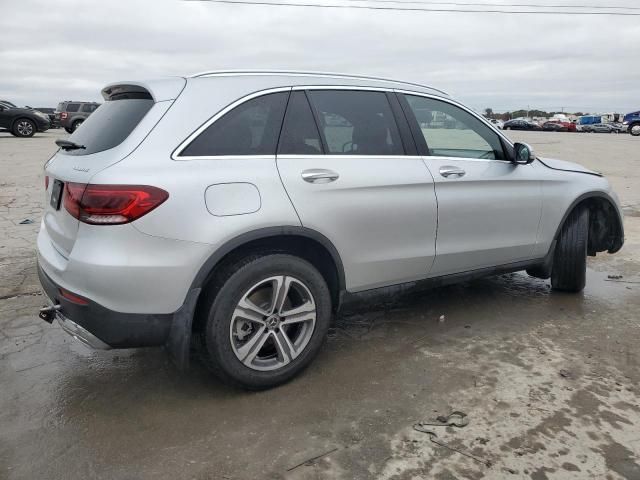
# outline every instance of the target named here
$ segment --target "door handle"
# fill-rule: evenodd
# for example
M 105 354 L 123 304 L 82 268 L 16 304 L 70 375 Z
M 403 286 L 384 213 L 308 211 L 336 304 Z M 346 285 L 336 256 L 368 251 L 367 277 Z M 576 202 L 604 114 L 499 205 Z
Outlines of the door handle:
M 333 171 L 324 169 L 310 169 L 302 172 L 301 175 L 303 180 L 309 183 L 315 183 L 320 184 L 333 182 L 339 178 L 339 174 Z
M 439 172 L 442 176 L 447 178 L 451 176 L 461 177 L 465 175 L 466 174 L 465 170 L 462 169 L 454 166 L 442 166 L 439 170 Z

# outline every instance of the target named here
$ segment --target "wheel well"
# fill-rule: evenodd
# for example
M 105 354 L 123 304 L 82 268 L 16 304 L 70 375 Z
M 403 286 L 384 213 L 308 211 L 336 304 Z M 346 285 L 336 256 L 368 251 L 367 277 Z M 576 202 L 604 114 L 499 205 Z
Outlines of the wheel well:
M 194 314 L 194 330 L 199 332 L 206 318 L 206 307 L 221 286 L 221 280 L 233 272 L 233 265 L 243 258 L 253 255 L 260 254 L 285 253 L 299 257 L 311 263 L 321 274 L 325 280 L 330 292 L 334 310 L 339 306 L 340 293 L 343 288 L 342 272 L 330 252 L 322 243 L 306 236 L 281 234 L 252 240 L 236 247 L 227 253 L 215 264 L 206 277 L 202 285 L 203 291 L 198 300 Z
M 566 214 L 565 221 L 572 211 L 581 208 L 588 208 L 589 215 L 588 254 L 594 257 L 597 252 L 607 251 L 610 253 L 615 253 L 620 249 L 623 243 L 623 230 L 620 218 L 618 214 L 617 209 L 610 200 L 602 196 L 591 196 L 580 201 Z

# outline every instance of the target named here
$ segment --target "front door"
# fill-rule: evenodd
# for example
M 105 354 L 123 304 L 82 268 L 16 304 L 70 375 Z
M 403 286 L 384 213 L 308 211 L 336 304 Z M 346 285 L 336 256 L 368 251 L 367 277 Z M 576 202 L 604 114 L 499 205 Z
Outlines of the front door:
M 430 274 L 435 276 L 468 271 L 488 267 L 505 265 L 531 259 L 535 247 L 542 206 L 541 180 L 537 179 L 532 165 L 517 165 L 507 160 L 505 145 L 495 131 L 469 112 L 445 100 L 404 94 L 403 105 L 416 131 L 426 143 L 424 161 L 434 177 L 438 204 L 438 226 L 435 261 Z
M 432 177 L 419 155 L 406 155 L 402 137 L 390 104 L 397 99 L 379 91 L 347 90 L 324 89 L 292 92 L 278 148 L 277 163 L 282 180 L 303 225 L 325 235 L 336 247 L 344 265 L 347 290 L 356 291 L 415 280 L 426 276 L 434 260 L 437 210 Z

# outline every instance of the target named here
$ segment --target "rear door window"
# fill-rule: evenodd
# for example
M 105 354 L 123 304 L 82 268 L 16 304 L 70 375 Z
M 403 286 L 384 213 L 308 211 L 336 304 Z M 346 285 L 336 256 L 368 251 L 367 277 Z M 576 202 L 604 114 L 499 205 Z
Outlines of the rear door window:
M 65 110 L 62 111 L 71 112 L 78 112 L 80 107 L 80 104 L 76 103 L 68 103 Z
M 62 154 L 79 156 L 92 154 L 113 148 L 125 140 L 152 107 L 154 103 L 149 94 L 148 98 L 124 98 L 106 101 L 91 115 L 83 122 L 82 128 L 77 129 L 68 139 L 86 148 L 67 151 L 61 150 Z
M 180 152 L 179 157 L 203 156 L 240 155 L 275 155 L 280 131 L 289 93 L 288 91 L 263 95 L 244 102 L 224 115 L 209 126 Z
M 343 90 L 313 90 L 308 92 L 309 98 L 316 112 L 321 135 L 323 139 L 326 154 L 349 155 L 404 155 L 404 150 L 396 123 L 388 100 L 384 92 Z
M 318 155 L 323 153 L 322 144 L 315 120 L 307 99 L 305 93 L 301 91 L 294 91 L 290 97 L 280 138 L 278 149 L 278 154 Z

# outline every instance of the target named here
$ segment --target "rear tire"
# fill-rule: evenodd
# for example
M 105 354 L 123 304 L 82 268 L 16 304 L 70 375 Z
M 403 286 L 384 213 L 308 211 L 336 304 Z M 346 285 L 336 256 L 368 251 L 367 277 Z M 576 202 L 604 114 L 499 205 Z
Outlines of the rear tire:
M 72 127 L 70 133 L 72 133 L 76 131 L 83 122 L 83 120 L 78 120 L 73 122 Z
M 14 136 L 22 138 L 26 138 L 31 137 L 37 132 L 37 128 L 34 122 L 27 118 L 20 118 L 14 122 L 11 132 Z
M 634 136 L 640 136 L 640 123 L 638 123 L 630 125 L 628 130 L 631 135 Z
M 303 259 L 288 254 L 267 254 L 248 257 L 221 276 L 211 287 L 205 299 L 207 312 L 206 323 L 200 338 L 200 351 L 203 362 L 219 378 L 225 383 L 251 390 L 267 389 L 286 382 L 302 371 L 318 353 L 325 339 L 331 316 L 331 296 L 325 280 L 315 267 Z M 300 313 L 290 313 L 299 308 Z M 285 292 L 283 297 L 277 292 Z M 281 302 L 273 299 L 282 298 Z
M 64 127 L 65 131 L 70 134 L 73 133 L 73 129 L 68 127 Z
M 569 292 L 579 292 L 584 289 L 586 282 L 586 272 L 588 237 L 589 221 L 589 211 L 585 208 L 578 208 L 571 212 L 560 232 L 555 251 L 551 276 L 552 289 Z

